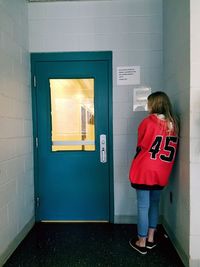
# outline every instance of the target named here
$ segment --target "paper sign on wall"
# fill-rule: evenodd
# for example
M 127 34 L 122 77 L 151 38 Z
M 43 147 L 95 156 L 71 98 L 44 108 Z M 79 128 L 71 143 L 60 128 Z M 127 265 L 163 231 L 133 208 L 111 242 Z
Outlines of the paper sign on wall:
M 148 97 L 151 93 L 151 88 L 149 87 L 137 87 L 139 88 L 134 88 L 133 91 L 133 111 L 145 111 L 149 110 L 147 108 L 147 99 Z
M 117 85 L 135 85 L 140 84 L 140 66 L 120 66 L 122 67 L 117 67 Z

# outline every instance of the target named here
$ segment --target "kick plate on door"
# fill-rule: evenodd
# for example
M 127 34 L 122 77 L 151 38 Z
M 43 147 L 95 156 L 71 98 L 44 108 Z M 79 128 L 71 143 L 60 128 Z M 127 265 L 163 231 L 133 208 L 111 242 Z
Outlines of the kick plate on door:
M 107 156 L 106 141 L 106 135 L 102 134 L 101 136 L 100 134 L 100 162 L 102 163 L 106 163 L 107 161 Z

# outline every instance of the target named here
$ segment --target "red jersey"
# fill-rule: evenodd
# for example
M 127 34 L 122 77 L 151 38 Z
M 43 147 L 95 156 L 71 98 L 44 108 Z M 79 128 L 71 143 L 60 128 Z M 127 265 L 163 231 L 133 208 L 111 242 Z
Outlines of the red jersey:
M 178 140 L 177 135 L 173 131 L 168 134 L 167 127 L 167 121 L 159 118 L 155 114 L 151 114 L 140 123 L 138 130 L 138 134 L 137 153 L 135 157 L 132 162 L 130 170 L 129 177 L 131 183 L 133 187 L 140 189 L 159 189 L 167 185 L 174 161 L 176 153 Z

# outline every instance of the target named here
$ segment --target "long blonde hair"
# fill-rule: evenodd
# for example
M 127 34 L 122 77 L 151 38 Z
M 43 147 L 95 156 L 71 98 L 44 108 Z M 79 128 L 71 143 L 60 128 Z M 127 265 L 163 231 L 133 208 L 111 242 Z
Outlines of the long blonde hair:
M 173 130 L 178 136 L 179 130 L 178 122 L 177 118 L 173 112 L 172 106 L 169 98 L 166 93 L 165 93 L 161 91 L 157 91 L 149 95 L 147 99 L 148 101 L 148 105 L 150 108 L 150 113 L 153 114 L 163 114 L 168 123 L 167 130 L 171 132 L 170 128 L 171 122 L 173 126 Z

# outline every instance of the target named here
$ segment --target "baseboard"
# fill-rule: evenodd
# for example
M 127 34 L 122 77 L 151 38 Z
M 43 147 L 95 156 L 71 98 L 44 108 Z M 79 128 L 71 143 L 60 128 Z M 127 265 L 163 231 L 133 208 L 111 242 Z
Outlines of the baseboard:
M 137 215 L 129 216 L 131 215 L 115 215 L 114 219 L 114 223 L 117 224 L 137 224 Z M 159 217 L 159 222 L 158 222 L 159 224 L 162 223 L 162 216 Z
M 191 266 L 195 267 L 198 265 L 190 265 L 189 260 L 189 258 L 184 251 L 182 247 L 176 238 L 173 231 L 170 227 L 169 225 L 163 217 L 162 218 L 162 224 L 169 237 L 175 248 L 183 263 L 186 267 L 193 267 Z
M 198 259 L 190 259 L 190 261 L 189 266 L 192 267 L 196 267 L 200 266 L 200 260 Z
M 117 224 L 136 224 L 137 222 L 137 216 L 123 215 L 115 215 L 114 219 L 114 223 Z
M 35 222 L 35 218 L 33 217 L 24 227 L 21 231 L 14 239 L 9 245 L 6 249 L 0 256 L 0 266 L 4 266 L 3 265 L 11 255 L 18 246 L 28 233 L 31 229 L 33 226 Z

